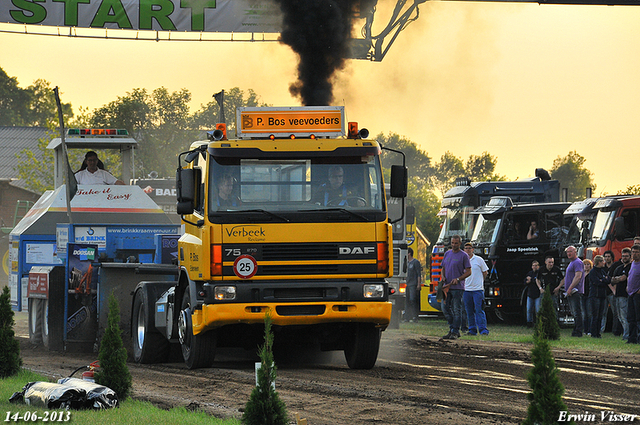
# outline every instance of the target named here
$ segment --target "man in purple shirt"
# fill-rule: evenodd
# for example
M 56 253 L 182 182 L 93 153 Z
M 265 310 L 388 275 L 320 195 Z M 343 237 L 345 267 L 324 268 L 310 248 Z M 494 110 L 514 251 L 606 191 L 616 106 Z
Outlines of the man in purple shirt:
M 632 258 L 632 262 L 627 281 L 628 304 L 627 319 L 629 326 L 629 335 L 627 343 L 637 344 L 639 340 L 638 333 L 640 326 L 640 245 L 635 245 L 631 248 Z
M 462 318 L 462 299 L 465 286 L 464 285 L 465 279 L 471 275 L 471 265 L 468 255 L 460 249 L 461 245 L 461 239 L 459 235 L 454 235 L 451 239 L 451 249 L 445 253 L 442 263 L 441 281 L 444 285 L 443 288 L 448 289 L 447 297 L 443 302 L 443 312 L 448 321 L 450 330 L 448 334 L 443 337 L 443 339 L 456 339 L 460 337 L 460 329 Z
M 560 286 L 566 288 L 566 295 L 574 320 L 574 328 L 571 336 L 582 337 L 584 328 L 582 310 L 582 300 L 584 293 L 584 264 L 577 254 L 577 250 L 574 246 L 570 246 L 565 249 L 567 257 L 570 262 L 566 270 L 565 277 Z

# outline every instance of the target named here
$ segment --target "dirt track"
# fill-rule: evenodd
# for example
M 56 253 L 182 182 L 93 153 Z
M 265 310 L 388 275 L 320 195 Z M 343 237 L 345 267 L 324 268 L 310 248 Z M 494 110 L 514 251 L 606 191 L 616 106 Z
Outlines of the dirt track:
M 490 342 L 474 337 L 450 342 L 394 330 L 383 331 L 381 350 L 376 367 L 367 371 L 353 371 L 348 368 L 342 355 L 337 353 L 323 362 L 296 364 L 279 363 L 277 389 L 292 415 L 297 412 L 312 425 L 376 423 L 385 424 L 517 424 L 526 416 L 528 385 L 526 376 L 531 367 L 530 346 Z M 185 406 L 191 409 L 200 409 L 219 417 L 239 417 L 254 384 L 254 358 L 244 351 L 226 350 L 219 353 L 213 368 L 190 371 L 181 363 L 154 365 L 128 364 L 133 377 L 134 398 L 148 400 L 162 407 Z M 554 355 L 566 390 L 564 398 L 570 413 L 594 413 L 600 423 L 601 412 L 640 414 L 640 355 L 604 355 L 600 353 L 555 351 Z M 73 370 L 96 359 L 96 355 L 46 352 L 42 347 L 32 347 L 28 341 L 25 315 L 18 313 L 16 330 L 21 340 L 22 356 L 25 367 L 52 377 L 68 376 Z

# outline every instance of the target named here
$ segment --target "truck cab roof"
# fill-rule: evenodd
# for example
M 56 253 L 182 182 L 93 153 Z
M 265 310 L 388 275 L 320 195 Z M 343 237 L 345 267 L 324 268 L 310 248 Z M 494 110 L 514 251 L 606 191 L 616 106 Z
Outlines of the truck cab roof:
M 493 197 L 487 204 L 478 208 L 471 212 L 471 214 L 480 215 L 484 214 L 489 215 L 501 213 L 513 210 L 526 212 L 527 211 L 565 210 L 573 204 L 565 202 L 534 203 L 520 204 L 516 204 L 508 197 Z

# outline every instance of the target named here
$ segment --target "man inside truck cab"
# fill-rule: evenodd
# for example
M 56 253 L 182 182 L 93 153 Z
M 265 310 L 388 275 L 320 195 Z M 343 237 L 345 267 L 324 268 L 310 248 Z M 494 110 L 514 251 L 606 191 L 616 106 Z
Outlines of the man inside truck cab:
M 217 207 L 235 207 L 240 205 L 241 203 L 240 199 L 234 194 L 235 184 L 235 178 L 230 174 L 225 174 L 219 179 L 218 186 Z
M 321 185 L 311 202 L 325 206 L 365 206 L 364 199 L 359 196 L 352 190 L 348 189 L 344 181 L 344 169 L 340 166 L 331 166 L 328 171 L 328 181 Z
M 110 173 L 104 169 L 104 164 L 99 160 L 96 152 L 92 151 L 88 151 L 86 154 L 80 169 L 75 173 L 75 177 L 78 184 L 85 185 L 124 185 L 125 183 L 115 177 Z
M 539 230 L 537 226 L 537 222 L 535 221 L 531 221 L 528 231 L 527 236 L 527 240 L 537 239 L 539 236 Z

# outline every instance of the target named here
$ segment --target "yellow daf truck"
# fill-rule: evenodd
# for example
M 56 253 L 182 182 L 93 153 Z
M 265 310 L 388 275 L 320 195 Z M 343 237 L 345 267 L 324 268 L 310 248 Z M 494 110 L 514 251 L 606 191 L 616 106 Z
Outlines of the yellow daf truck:
M 262 342 L 265 313 L 270 312 L 276 343 L 290 343 L 291 350 L 304 345 L 317 347 L 321 350 L 343 350 L 349 367 L 367 370 L 375 365 L 382 331 L 389 325 L 391 310 L 387 277 L 392 276 L 392 234 L 387 211 L 380 145 L 354 123 L 346 124 L 343 107 L 292 107 L 288 108 L 238 108 L 235 139 L 227 139 L 224 125 L 209 134 L 210 140 L 192 143 L 189 151 L 180 154 L 176 182 L 178 202 L 177 210 L 184 220 L 185 232 L 179 241 L 179 270 L 177 282 L 146 282 L 139 284 L 134 295 L 133 312 L 134 358 L 140 362 L 164 361 L 172 343 L 180 343 L 184 359 L 189 368 L 207 367 L 213 362 L 217 347 L 239 346 L 252 349 Z M 404 165 L 393 165 L 390 171 L 390 196 L 406 197 L 407 173 Z

